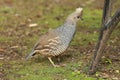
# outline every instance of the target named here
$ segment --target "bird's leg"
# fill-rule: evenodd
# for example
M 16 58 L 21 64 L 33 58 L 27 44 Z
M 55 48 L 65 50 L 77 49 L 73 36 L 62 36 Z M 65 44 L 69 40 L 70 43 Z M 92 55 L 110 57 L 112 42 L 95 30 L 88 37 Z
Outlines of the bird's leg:
M 49 60 L 54 67 L 60 67 L 57 65 L 55 65 L 51 58 L 52 57 L 48 57 Z
M 58 64 L 61 60 L 60 57 L 57 57 Z

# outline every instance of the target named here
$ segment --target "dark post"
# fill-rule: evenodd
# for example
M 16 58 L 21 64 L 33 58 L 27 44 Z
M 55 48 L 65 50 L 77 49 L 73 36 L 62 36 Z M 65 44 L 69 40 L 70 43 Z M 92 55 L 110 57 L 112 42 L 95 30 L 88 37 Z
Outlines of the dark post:
M 111 7 L 112 5 L 111 0 L 105 0 L 104 3 L 103 13 L 102 22 L 100 34 L 97 46 L 96 47 L 94 55 L 92 62 L 92 63 L 89 70 L 89 74 L 94 74 L 96 72 L 98 64 L 101 58 L 103 53 L 108 40 L 111 34 L 117 25 L 120 21 L 120 9 L 117 11 L 116 12 L 111 19 Z

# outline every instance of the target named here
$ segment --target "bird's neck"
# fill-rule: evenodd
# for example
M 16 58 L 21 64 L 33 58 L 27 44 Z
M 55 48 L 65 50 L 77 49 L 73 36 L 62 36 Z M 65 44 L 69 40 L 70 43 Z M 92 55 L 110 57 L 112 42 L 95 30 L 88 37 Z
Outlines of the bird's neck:
M 72 20 L 67 20 L 66 19 L 65 24 L 70 25 L 76 26 L 76 22 L 71 19 Z

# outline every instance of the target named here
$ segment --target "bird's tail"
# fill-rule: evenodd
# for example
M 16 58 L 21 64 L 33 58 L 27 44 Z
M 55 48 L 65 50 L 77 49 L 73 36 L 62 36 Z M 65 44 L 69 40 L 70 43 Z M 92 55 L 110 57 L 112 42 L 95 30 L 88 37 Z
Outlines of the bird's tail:
M 27 60 L 36 54 L 35 51 L 32 51 L 32 52 L 28 54 L 25 58 Z

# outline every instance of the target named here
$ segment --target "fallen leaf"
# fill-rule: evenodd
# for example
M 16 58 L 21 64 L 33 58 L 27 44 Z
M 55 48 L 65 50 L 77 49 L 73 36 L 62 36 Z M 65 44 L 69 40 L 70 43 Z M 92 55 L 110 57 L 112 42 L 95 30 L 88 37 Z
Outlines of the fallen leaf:
M 30 24 L 29 23 L 29 27 L 35 27 L 39 25 L 35 23 L 34 23 Z

